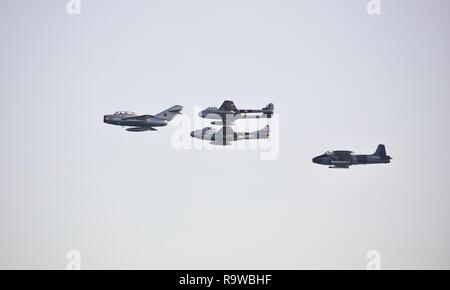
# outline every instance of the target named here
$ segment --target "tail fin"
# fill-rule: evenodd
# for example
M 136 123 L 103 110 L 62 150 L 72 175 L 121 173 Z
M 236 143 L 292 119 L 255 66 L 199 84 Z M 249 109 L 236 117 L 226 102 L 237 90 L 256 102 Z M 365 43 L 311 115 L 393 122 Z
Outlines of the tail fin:
M 270 129 L 269 125 L 266 125 L 265 127 L 255 133 L 257 133 L 257 139 L 268 139 L 270 134 Z
M 170 121 L 175 118 L 176 115 L 180 114 L 182 113 L 180 113 L 183 108 L 183 107 L 179 105 L 176 105 L 154 116 L 157 118 L 164 120 Z
M 274 107 L 273 103 L 268 104 L 264 109 L 263 107 L 263 110 L 270 111 L 274 111 Z
M 382 144 L 378 145 L 378 146 L 374 154 L 374 155 L 378 156 L 382 156 L 382 157 L 386 156 L 386 154 L 385 145 Z
M 271 118 L 273 114 L 274 108 L 274 107 L 273 103 L 271 103 L 266 106 L 266 107 L 262 109 L 263 113 L 264 114 L 269 118 Z

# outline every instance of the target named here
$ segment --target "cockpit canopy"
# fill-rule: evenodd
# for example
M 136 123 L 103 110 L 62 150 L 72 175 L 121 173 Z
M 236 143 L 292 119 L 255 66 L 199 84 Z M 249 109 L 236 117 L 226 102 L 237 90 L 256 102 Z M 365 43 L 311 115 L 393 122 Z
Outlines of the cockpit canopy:
M 202 133 L 205 133 L 211 130 L 213 128 L 209 127 L 206 127 L 202 129 Z
M 113 115 L 136 115 L 136 113 L 129 111 L 118 111 Z

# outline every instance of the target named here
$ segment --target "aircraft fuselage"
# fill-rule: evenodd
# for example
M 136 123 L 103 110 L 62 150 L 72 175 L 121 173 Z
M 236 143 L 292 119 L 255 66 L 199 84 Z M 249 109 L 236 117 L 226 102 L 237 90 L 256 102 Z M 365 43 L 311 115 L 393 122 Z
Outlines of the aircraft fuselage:
M 391 157 L 386 154 L 385 146 L 383 144 L 379 144 L 374 154 L 353 154 L 353 152 L 349 151 L 340 150 L 336 151 L 329 151 L 321 155 L 317 156 L 312 159 L 312 162 L 318 164 L 323 165 L 327 165 L 332 168 L 347 168 L 352 165 L 378 164 L 383 164 L 390 163 Z
M 133 119 L 127 120 L 125 119 L 130 118 L 134 116 L 127 116 L 127 117 L 112 115 L 105 115 L 104 118 L 104 123 L 121 126 L 140 127 L 160 127 L 168 125 L 168 121 L 153 117 L 149 118 L 145 120 L 139 120 Z
M 356 155 L 352 155 L 350 159 L 341 159 L 338 157 L 334 157 L 324 154 L 313 158 L 313 163 L 324 165 L 334 165 L 334 163 L 336 163 L 348 161 L 349 165 L 356 165 L 373 164 L 377 164 L 390 163 L 390 159 L 387 155 L 386 157 L 370 155 L 366 155 L 360 154 Z

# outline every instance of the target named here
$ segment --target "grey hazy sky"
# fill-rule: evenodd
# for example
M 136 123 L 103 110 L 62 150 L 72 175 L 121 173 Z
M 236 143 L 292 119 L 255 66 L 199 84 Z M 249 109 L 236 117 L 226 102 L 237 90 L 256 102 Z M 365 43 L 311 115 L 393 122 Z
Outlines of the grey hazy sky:
M 449 124 L 450 60 L 450 1 L 382 0 L 382 15 L 368 16 L 365 0 L 319 1 L 281 0 L 155 0 L 149 1 L 83 0 L 79 17 L 66 14 L 66 1 L 2 1 L 0 12 L 0 133 L 0 268 L 65 268 L 67 250 L 80 250 L 83 268 L 365 268 L 367 250 L 380 250 L 383 268 L 450 268 Z M 120 109 L 155 114 L 176 103 L 184 106 L 186 115 L 193 117 L 193 106 L 220 105 L 225 98 L 233 99 L 238 107 L 259 108 L 272 101 L 280 118 L 280 154 L 277 160 L 261 162 L 259 150 L 175 150 L 171 145 L 172 127 L 137 135 L 102 123 L 102 116 Z M 353 167 L 349 170 L 333 170 L 311 163 L 311 158 L 329 149 L 348 149 L 363 153 L 372 153 L 380 142 L 394 159 L 390 165 Z

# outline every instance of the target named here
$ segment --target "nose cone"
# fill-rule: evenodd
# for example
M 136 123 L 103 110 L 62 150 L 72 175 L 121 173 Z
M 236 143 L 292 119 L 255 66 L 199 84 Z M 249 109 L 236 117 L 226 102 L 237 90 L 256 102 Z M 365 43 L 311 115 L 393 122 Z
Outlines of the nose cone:
M 113 124 L 113 117 L 110 115 L 104 115 L 103 120 L 103 122 L 109 124 Z
M 194 137 L 194 132 L 193 130 L 190 134 L 191 137 Z
M 321 163 L 321 157 L 319 156 L 315 157 L 312 159 L 313 164 L 314 163 L 319 164 Z
M 204 118 L 205 114 L 205 111 L 200 111 L 198 115 L 200 116 L 198 117 Z

